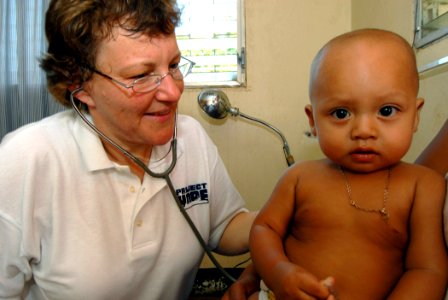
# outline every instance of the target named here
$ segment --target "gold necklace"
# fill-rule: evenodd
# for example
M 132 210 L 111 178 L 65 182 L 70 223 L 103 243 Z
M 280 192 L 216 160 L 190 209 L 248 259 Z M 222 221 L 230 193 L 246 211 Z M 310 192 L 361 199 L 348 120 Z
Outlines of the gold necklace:
M 352 189 L 347 177 L 347 176 L 342 166 L 339 166 L 339 169 L 343 176 L 345 181 L 345 185 L 349 200 L 349 204 L 355 208 L 362 211 L 372 213 L 378 213 L 386 222 L 389 218 L 389 213 L 386 207 L 389 193 L 389 186 L 391 174 L 391 169 L 389 166 L 388 170 L 388 174 L 386 180 L 383 196 L 383 203 L 381 209 L 377 209 L 360 207 L 352 197 Z

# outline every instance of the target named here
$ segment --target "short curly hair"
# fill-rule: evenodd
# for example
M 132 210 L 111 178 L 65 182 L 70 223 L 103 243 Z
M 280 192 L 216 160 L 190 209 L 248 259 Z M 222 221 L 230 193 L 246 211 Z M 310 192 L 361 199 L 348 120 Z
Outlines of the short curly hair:
M 98 44 L 112 34 L 114 28 L 118 26 L 128 31 L 130 35 L 135 34 L 141 34 L 152 36 L 172 34 L 180 21 L 180 12 L 175 0 L 52 0 L 47 11 L 45 27 L 48 44 L 47 53 L 40 59 L 40 65 L 46 74 L 48 89 L 58 102 L 66 106 L 70 106 L 68 87 L 77 86 L 88 80 L 93 74 L 88 68 L 95 65 Z

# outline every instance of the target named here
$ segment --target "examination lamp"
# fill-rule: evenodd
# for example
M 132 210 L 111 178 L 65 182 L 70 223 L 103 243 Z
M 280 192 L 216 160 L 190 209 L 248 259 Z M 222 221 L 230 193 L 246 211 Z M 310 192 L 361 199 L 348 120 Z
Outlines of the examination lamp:
M 222 119 L 226 118 L 229 114 L 234 117 L 239 116 L 266 126 L 275 132 L 279 135 L 283 142 L 283 147 L 284 153 L 288 166 L 290 166 L 294 163 L 294 159 L 290 152 L 288 143 L 286 139 L 279 129 L 264 121 L 247 115 L 239 111 L 240 108 L 232 107 L 227 96 L 223 91 L 216 89 L 209 89 L 200 92 L 198 96 L 198 103 L 202 110 L 209 116 L 215 119 Z

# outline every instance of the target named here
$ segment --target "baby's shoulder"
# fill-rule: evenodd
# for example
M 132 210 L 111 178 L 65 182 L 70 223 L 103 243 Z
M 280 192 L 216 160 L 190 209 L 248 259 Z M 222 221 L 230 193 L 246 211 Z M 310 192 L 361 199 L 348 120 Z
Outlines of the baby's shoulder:
M 438 181 L 440 180 L 444 180 L 443 176 L 437 172 L 425 166 L 405 162 L 401 162 L 393 168 L 393 173 L 394 173 L 405 178 L 413 178 L 418 181 L 430 181 L 434 180 Z
M 289 177 L 300 178 L 306 178 L 314 180 L 324 177 L 332 173 L 333 172 L 337 171 L 337 167 L 333 164 L 327 160 L 323 159 L 321 160 L 315 160 L 301 161 L 297 162 L 285 171 L 285 176 Z
M 404 188 L 406 187 L 412 190 L 416 197 L 423 195 L 427 196 L 429 194 L 436 195 L 445 193 L 445 178 L 439 173 L 427 167 L 421 165 L 402 162 L 398 165 L 393 168 L 392 173 L 392 180 L 393 180 Z

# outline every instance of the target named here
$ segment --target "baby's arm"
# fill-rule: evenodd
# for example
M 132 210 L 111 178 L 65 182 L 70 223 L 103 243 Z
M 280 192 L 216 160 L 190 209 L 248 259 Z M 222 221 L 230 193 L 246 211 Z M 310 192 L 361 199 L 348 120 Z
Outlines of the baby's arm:
M 446 120 L 444 125 L 435 137 L 430 143 L 427 147 L 417 159 L 416 163 L 424 165 L 437 171 L 445 175 L 448 171 L 448 120 Z
M 321 299 L 325 299 L 330 296 L 329 289 L 314 276 L 302 268 L 290 262 L 285 253 L 283 245 L 284 238 L 289 234 L 287 230 L 294 216 L 295 200 L 295 191 L 298 179 L 298 165 L 286 171 L 288 172 L 281 178 L 269 200 L 260 212 L 254 222 L 250 235 L 250 249 L 255 268 L 266 284 L 274 293 L 277 299 L 298 299 L 305 294 Z
M 447 255 L 442 232 L 442 212 L 445 190 L 445 182 L 442 176 L 426 168 L 418 167 L 418 172 L 423 175 L 419 179 L 409 223 L 409 245 L 405 259 L 405 272 L 388 299 L 442 299 L 445 292 L 448 275 L 448 266 Z

